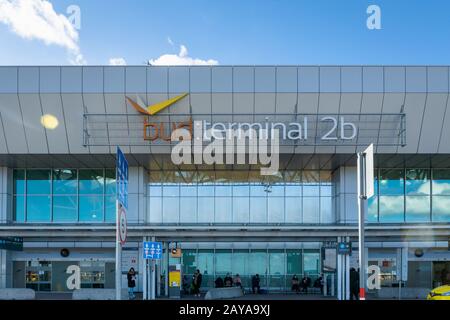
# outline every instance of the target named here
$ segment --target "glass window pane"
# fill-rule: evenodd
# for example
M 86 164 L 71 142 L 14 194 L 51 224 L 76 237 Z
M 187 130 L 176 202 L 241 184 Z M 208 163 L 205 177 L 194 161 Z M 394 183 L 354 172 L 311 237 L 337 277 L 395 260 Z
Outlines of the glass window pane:
M 302 257 L 301 250 L 297 250 L 293 249 L 294 250 L 286 250 L 287 252 L 287 260 L 286 258 L 287 264 L 287 274 L 295 274 L 299 275 L 303 273 L 302 270 Z
M 232 221 L 232 198 L 230 197 L 216 197 L 215 200 L 215 222 L 220 223 L 231 223 Z
M 234 185 L 233 188 L 233 196 L 237 196 L 248 197 L 249 195 L 249 185 Z
M 193 197 L 197 196 L 197 186 L 189 185 L 181 185 L 180 188 L 180 196 L 193 196 Z
M 203 276 L 208 275 L 213 275 L 214 273 L 214 251 L 212 250 L 204 250 L 200 249 L 199 251 L 198 249 L 197 259 L 197 263 L 196 265 L 197 267 L 203 275 Z
M 314 252 L 305 250 L 303 258 L 304 264 L 304 273 L 310 275 L 319 274 L 320 272 L 320 256 L 319 252 Z
M 53 171 L 53 194 L 73 195 L 77 195 L 77 170 L 67 169 L 59 169 Z
M 303 200 L 303 223 L 319 223 L 320 212 L 319 211 L 319 197 L 304 197 Z
M 426 169 L 407 169 L 406 172 L 406 183 L 405 181 L 406 194 L 415 195 L 430 195 L 430 170 Z
M 304 185 L 303 188 L 303 196 L 308 197 L 314 197 L 319 195 L 320 189 L 319 185 Z
M 58 222 L 74 222 L 78 220 L 78 211 L 77 196 L 53 196 L 53 221 Z
M 198 200 L 198 222 L 201 223 L 210 223 L 214 222 L 214 197 L 199 197 Z
M 267 254 L 266 250 L 261 250 L 255 249 L 257 250 L 251 250 L 249 257 L 250 262 L 249 267 L 250 275 L 252 275 L 259 274 L 261 278 L 266 274 L 266 268 L 267 270 L 266 262 Z
M 104 190 L 104 183 L 103 170 L 99 169 L 98 170 L 84 169 L 79 169 L 79 194 L 103 194 Z
M 24 222 L 25 220 L 25 196 L 24 196 L 18 195 L 20 196 L 14 196 L 14 221 L 19 222 Z
M 423 222 L 430 221 L 430 213 L 431 209 L 430 204 L 430 196 L 406 196 L 406 222 Z
M 112 195 L 109 195 L 105 196 L 105 221 L 108 222 L 115 222 L 116 218 L 116 197 L 115 195 L 111 196 Z
M 150 223 L 161 223 L 162 221 L 162 198 L 160 197 L 150 197 L 149 200 L 149 207 Z
M 198 196 L 214 196 L 214 185 L 199 185 L 198 188 Z
M 15 170 L 13 171 L 14 183 L 14 194 L 25 194 L 25 170 Z
M 196 215 L 197 209 L 197 198 L 195 197 L 181 197 L 180 200 L 180 222 L 183 223 L 196 223 L 197 221 Z
M 50 180 L 51 174 L 51 170 L 36 170 L 27 170 L 27 194 L 50 194 L 51 188 Z
M 179 195 L 179 186 L 177 185 L 171 185 L 167 186 L 163 186 L 163 196 L 166 197 L 178 197 Z
M 149 196 L 152 197 L 161 197 L 162 195 L 162 186 L 160 185 L 154 185 L 150 184 L 149 189 Z
M 269 197 L 268 200 L 268 222 L 271 223 L 284 223 L 284 197 Z
M 220 275 L 222 276 L 232 272 L 232 268 L 231 263 L 232 257 L 231 250 L 226 250 L 218 249 L 215 254 L 216 260 L 216 268 L 215 266 L 216 276 Z
M 234 250 L 233 254 L 232 265 L 232 270 L 233 274 L 238 274 L 241 276 L 250 274 L 249 273 L 249 254 L 248 250 Z
M 369 199 L 368 200 L 368 214 L 367 218 L 368 222 L 378 222 L 378 197 L 376 196 L 374 196 Z
M 433 196 L 432 201 L 432 218 L 434 222 L 450 222 L 450 196 Z
M 51 222 L 51 196 L 27 196 L 26 203 L 27 221 L 32 222 Z
M 231 185 L 216 185 L 215 188 L 215 193 L 216 197 L 230 197 L 232 196 L 232 192 Z
M 302 189 L 301 185 L 293 185 L 287 184 L 285 187 L 285 195 L 291 197 L 301 197 L 302 193 Z
M 176 199 L 164 197 L 163 200 L 163 222 L 166 223 L 174 223 L 178 222 L 179 218 L 179 202 L 177 198 Z
M 271 197 L 280 197 L 284 196 L 285 190 L 283 185 L 275 184 L 277 185 L 272 185 L 270 188 L 270 192 L 268 192 L 268 196 Z
M 83 222 L 99 222 L 103 221 L 103 196 L 87 196 L 83 195 L 79 197 L 79 220 Z M 80 188 L 81 190 L 81 185 Z
M 116 194 L 116 173 L 115 169 L 105 169 L 105 193 L 108 194 Z
M 196 261 L 196 250 L 188 249 L 183 249 L 182 251 L 183 273 L 186 274 L 194 274 L 195 270 L 197 269 L 195 259 Z
M 253 197 L 257 196 L 260 197 L 266 197 L 267 195 L 266 188 L 264 185 L 260 184 L 256 184 L 254 185 L 250 185 L 250 190 L 252 198 Z M 233 194 L 234 196 L 238 196 L 237 194 Z
M 379 222 L 404 222 L 404 196 L 379 196 Z
M 286 197 L 285 200 L 285 222 L 288 223 L 301 223 L 302 221 L 302 215 L 301 208 L 302 210 L 301 204 L 302 206 L 301 198 L 299 197 Z
M 264 198 L 254 197 L 250 198 L 250 222 L 253 223 L 262 223 L 267 222 L 267 202 L 266 198 Z
M 269 250 L 269 274 L 272 275 L 283 275 L 285 274 L 284 265 L 285 259 L 285 255 L 284 251 L 280 250 Z
M 433 180 L 432 185 L 433 195 L 450 195 L 450 169 L 433 169 Z
M 248 223 L 249 221 L 249 198 L 247 197 L 234 197 L 233 200 L 233 222 L 244 223 Z
M 320 223 L 334 223 L 335 221 L 332 210 L 332 198 L 330 197 L 320 197 Z
M 404 170 L 402 169 L 380 169 L 380 195 L 400 195 L 404 193 L 404 176 L 403 178 Z

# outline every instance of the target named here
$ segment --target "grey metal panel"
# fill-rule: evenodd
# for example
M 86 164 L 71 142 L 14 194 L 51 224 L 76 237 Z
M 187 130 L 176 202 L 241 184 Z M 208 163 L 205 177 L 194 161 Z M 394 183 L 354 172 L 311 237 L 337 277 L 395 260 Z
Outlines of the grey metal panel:
M 39 154 L 44 153 L 48 153 L 48 148 L 45 130 L 40 121 L 43 114 L 42 113 L 39 94 L 19 94 L 19 99 L 22 111 L 24 127 L 27 139 L 29 151 L 31 153 L 35 153 Z
M 362 90 L 362 67 L 342 67 L 341 70 L 341 88 L 342 92 L 347 92 L 351 93 L 356 92 L 361 92 Z
M 5 135 L 5 129 L 3 125 L 3 121 L 1 111 L 1 105 L 0 108 L 0 154 L 7 154 L 8 152 L 7 143 Z M 1 97 L 1 93 L 0 95 Z
M 82 89 L 82 69 L 81 67 L 77 67 L 71 66 L 73 67 L 61 67 L 61 92 L 66 93 L 80 93 Z
M 363 67 L 363 91 L 366 92 L 383 92 L 384 90 L 384 72 L 383 67 L 373 67 L 369 66 L 367 67 Z
M 207 93 L 211 92 L 211 77 L 212 69 L 209 67 L 196 67 L 190 69 L 190 92 L 193 93 Z
M 211 94 L 207 93 L 192 93 L 188 96 L 177 103 L 177 105 L 172 109 L 176 109 L 178 113 L 189 113 L 189 102 L 192 108 L 192 114 L 208 114 L 212 113 L 211 102 Z M 173 111 L 171 108 L 171 112 Z
M 338 114 L 340 106 L 341 100 L 341 93 L 325 93 L 321 92 L 319 96 L 318 114 Z M 315 146 L 315 153 L 335 153 L 336 147 L 330 146 Z M 334 88 L 330 87 L 326 89 L 329 89 L 330 91 Z M 332 71 L 336 73 L 336 70 Z
M 305 93 L 315 93 L 319 92 L 319 68 L 317 67 L 299 67 L 298 72 L 298 92 Z
M 105 114 L 106 111 L 104 97 L 103 93 L 83 93 L 83 99 L 84 105 L 86 108 L 87 113 L 96 114 Z M 90 146 L 90 153 L 115 153 L 116 151 L 114 147 L 102 146 Z M 98 123 L 97 129 L 103 129 L 108 134 L 108 126 L 105 119 L 105 123 Z
M 254 92 L 254 68 L 252 67 L 233 67 L 233 92 L 236 93 L 247 93 Z
M 296 107 L 298 95 L 296 93 L 292 92 L 293 93 L 277 93 L 276 98 L 276 112 L 281 113 L 290 113 L 294 114 L 295 110 L 296 112 Z
M 59 93 L 61 90 L 61 67 L 56 67 L 50 66 L 52 67 L 39 67 L 39 79 L 40 83 L 39 85 L 41 93 Z
M 276 94 L 274 93 L 255 93 L 255 114 L 262 113 L 275 114 L 276 112 L 275 105 L 276 107 Z
M 17 93 L 18 89 L 18 68 L 16 67 L 1 67 L 0 70 L 0 93 Z
M 403 67 L 385 67 L 384 70 L 384 86 L 385 92 L 404 92 L 405 90 L 405 68 Z
M 103 93 L 103 86 L 104 82 L 103 75 L 104 71 L 103 67 L 83 67 L 83 92 L 86 93 Z
M 320 67 L 320 92 L 340 92 L 341 90 L 340 76 L 341 77 L 340 71 L 341 71 L 340 67 Z
M 40 94 L 42 109 L 44 114 L 49 114 L 53 115 L 58 119 L 59 123 L 58 127 L 52 130 L 45 128 L 48 145 L 49 153 L 56 154 L 64 154 L 69 152 L 68 143 L 66 129 L 65 119 L 62 107 L 61 98 L 60 94 L 51 93 L 49 94 Z
M 448 97 L 448 93 L 428 93 L 423 121 L 422 125 L 421 134 L 419 138 L 419 146 L 418 153 L 434 153 L 438 152 L 439 142 L 438 138 L 441 134 L 443 121 Z
M 130 66 L 125 68 L 126 90 L 126 92 L 146 92 L 146 67 L 136 66 Z
M 69 143 L 69 153 L 81 153 L 79 154 L 89 153 L 89 148 L 83 146 L 83 116 L 84 112 L 83 107 L 83 102 L 82 95 L 80 94 L 62 93 L 61 96 L 62 100 L 62 104 L 64 112 L 67 135 Z
M 2 118 L 6 139 L 8 145 L 8 149 L 10 153 L 28 153 L 28 147 L 26 139 L 23 121 L 22 114 L 17 94 L 0 94 L 0 111 Z
M 182 93 L 189 92 L 189 67 L 186 67 L 178 66 L 176 67 L 170 67 L 169 70 L 169 92 L 172 93 Z
M 212 114 L 232 114 L 233 112 L 232 105 L 233 107 L 233 94 L 229 93 L 213 93 L 212 96 Z
M 432 93 L 435 92 L 441 93 L 445 92 L 449 92 L 449 68 L 447 67 L 428 67 L 427 76 L 428 74 L 427 81 L 428 79 L 427 86 L 428 92 Z
M 400 113 L 402 106 L 405 102 L 405 93 L 385 93 L 384 95 L 381 113 Z M 389 146 L 376 146 L 376 153 L 397 153 L 397 147 Z M 408 115 L 407 117 L 407 123 L 408 121 Z M 408 140 L 405 142 L 408 144 Z
M 450 153 L 450 138 L 449 140 L 450 134 L 450 99 L 447 100 L 446 108 L 442 123 L 442 128 L 439 140 L 438 152 L 441 153 Z
M 353 113 L 354 114 L 359 114 L 361 110 L 362 102 L 362 93 L 342 93 L 341 96 L 340 109 L 339 114 L 340 112 L 341 117 L 344 117 L 344 121 L 350 121 L 345 118 L 345 114 Z M 336 153 L 355 153 L 356 147 L 352 146 L 348 146 L 342 147 L 338 146 L 336 149 Z M 350 91 L 353 92 L 355 91 Z
M 120 66 L 116 66 L 112 67 L 104 67 L 104 93 L 121 93 L 125 92 L 125 68 Z
M 258 67 L 256 68 L 255 69 L 255 92 L 258 93 L 268 93 L 275 92 L 276 83 L 275 82 L 276 78 L 275 77 L 275 71 L 276 71 L 275 67 Z
M 426 67 L 406 67 L 406 91 L 409 92 L 426 92 L 427 86 L 427 71 Z
M 254 112 L 254 94 L 252 93 L 234 93 L 233 96 L 233 114 L 252 113 Z
M 19 75 L 19 85 L 18 83 L 19 88 L 18 92 L 21 93 L 38 93 L 39 91 L 39 68 L 37 67 L 19 67 L 18 71 Z
M 403 148 L 397 151 L 403 153 L 416 153 L 418 150 L 418 146 L 424 111 L 426 100 L 426 94 L 418 93 L 407 93 L 405 100 L 405 111 L 407 116 L 406 123 L 406 137 L 407 145 Z
M 228 93 L 232 92 L 233 88 L 233 71 L 232 67 L 219 67 L 221 66 L 212 68 L 212 91 L 215 93 Z
M 298 85 L 297 84 L 298 79 L 297 76 L 297 70 L 299 70 L 295 67 L 277 67 L 276 70 L 276 91 L 280 93 L 296 93 Z
M 298 93 L 298 113 L 302 114 L 314 114 L 318 113 L 319 93 Z M 300 146 L 295 148 L 295 153 L 302 153 L 309 154 L 314 153 L 314 146 Z
M 149 67 L 147 70 L 147 92 L 152 93 L 167 93 L 168 91 L 168 68 L 166 67 Z
M 147 105 L 151 105 L 168 99 L 172 96 L 167 93 L 148 93 L 147 96 Z M 158 120 L 162 118 L 157 116 L 160 115 L 165 115 L 170 113 L 172 107 L 170 107 L 164 109 L 157 114 L 152 117 L 152 119 Z M 186 101 L 187 98 L 182 99 Z
M 128 108 L 132 108 L 126 104 L 125 97 L 123 94 L 117 93 L 110 93 L 106 94 L 106 92 L 104 96 L 105 101 L 106 111 L 107 113 L 120 114 L 127 114 L 128 112 Z M 120 146 L 120 147 L 124 153 L 130 153 L 130 147 L 128 146 Z M 133 109 L 133 113 L 137 112 Z

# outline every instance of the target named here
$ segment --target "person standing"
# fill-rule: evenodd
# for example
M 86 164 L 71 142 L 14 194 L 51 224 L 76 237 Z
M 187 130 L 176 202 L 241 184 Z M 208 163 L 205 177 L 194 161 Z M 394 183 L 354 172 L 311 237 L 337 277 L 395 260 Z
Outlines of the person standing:
M 132 300 L 136 298 L 135 293 L 134 295 L 134 290 L 136 283 L 136 274 L 134 268 L 130 268 L 127 274 L 128 291 L 129 299 Z
M 359 272 L 354 269 L 356 268 L 351 268 L 350 271 L 350 300 L 354 300 L 352 299 L 355 298 L 355 300 L 359 300 Z
M 260 281 L 259 274 L 257 274 L 252 277 L 252 291 L 254 295 L 256 291 L 257 294 L 261 293 L 260 292 Z
M 197 269 L 194 275 L 193 283 L 194 291 L 195 292 L 193 292 L 195 296 L 200 297 L 200 289 L 202 282 L 202 274 L 199 272 L 201 271 Z

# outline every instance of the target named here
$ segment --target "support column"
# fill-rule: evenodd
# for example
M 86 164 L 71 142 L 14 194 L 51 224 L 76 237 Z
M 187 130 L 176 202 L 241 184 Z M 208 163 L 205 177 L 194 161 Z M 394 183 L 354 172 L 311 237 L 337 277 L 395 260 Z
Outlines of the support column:
M 150 285 L 150 299 L 153 300 L 157 297 L 155 296 L 156 290 L 156 283 L 155 260 L 153 259 L 151 260 L 150 273 L 150 280 L 151 278 Z M 155 243 L 156 239 L 153 235 L 152 240 L 153 243 L 154 241 Z
M 164 283 L 165 287 L 164 294 L 166 297 L 169 297 L 169 259 L 170 255 L 169 250 L 169 242 L 165 242 L 164 245 L 164 250 L 165 254 L 164 259 L 164 266 L 165 274 Z
M 142 258 L 142 270 L 143 288 L 143 300 L 148 300 L 148 281 L 147 272 L 148 268 L 147 267 L 147 259 Z M 144 236 L 143 238 L 143 242 L 147 241 L 147 237 Z M 143 255 L 144 257 L 144 252 Z

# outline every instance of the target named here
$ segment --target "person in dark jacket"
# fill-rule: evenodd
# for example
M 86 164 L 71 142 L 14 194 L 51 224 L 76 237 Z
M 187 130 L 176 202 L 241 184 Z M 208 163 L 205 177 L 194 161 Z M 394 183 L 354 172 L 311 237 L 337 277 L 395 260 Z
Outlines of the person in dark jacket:
M 224 283 L 223 279 L 219 276 L 215 281 L 215 286 L 216 288 L 220 288 L 224 287 Z
M 301 284 L 302 292 L 307 293 L 308 293 L 308 288 L 310 287 L 311 283 L 311 279 L 306 273 L 302 279 Z
M 355 300 L 359 300 L 359 272 L 354 269 L 356 268 L 351 268 L 350 271 L 350 300 L 354 300 L 352 299 L 355 298 Z
M 232 278 L 229 273 L 227 273 L 224 279 L 224 286 L 227 287 L 231 287 L 233 282 Z
M 131 300 L 135 299 L 134 289 L 136 285 L 136 274 L 134 268 L 130 268 L 127 274 L 128 289 L 129 299 Z
M 193 280 L 193 291 L 194 295 L 200 297 L 200 289 L 202 282 L 202 274 L 199 272 L 201 271 L 197 269 L 194 275 Z
M 257 274 L 252 277 L 252 291 L 254 295 L 255 293 L 255 292 L 259 294 L 260 292 L 260 279 L 259 274 Z
M 294 274 L 291 281 L 292 285 L 291 290 L 297 293 L 300 291 L 299 281 L 299 278 Z

